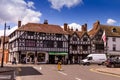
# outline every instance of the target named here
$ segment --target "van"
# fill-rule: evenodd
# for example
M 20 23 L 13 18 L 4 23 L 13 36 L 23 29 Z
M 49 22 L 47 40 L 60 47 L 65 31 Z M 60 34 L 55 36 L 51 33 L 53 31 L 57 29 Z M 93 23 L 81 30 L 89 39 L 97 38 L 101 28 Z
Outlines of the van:
M 82 64 L 85 65 L 96 64 L 100 64 L 98 65 L 103 64 L 104 64 L 107 59 L 106 54 L 89 54 L 86 58 L 82 60 Z

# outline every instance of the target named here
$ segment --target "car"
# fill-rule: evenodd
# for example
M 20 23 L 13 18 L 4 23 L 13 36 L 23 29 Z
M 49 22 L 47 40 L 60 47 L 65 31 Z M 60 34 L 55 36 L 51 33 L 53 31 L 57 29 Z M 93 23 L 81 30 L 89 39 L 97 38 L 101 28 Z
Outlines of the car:
M 108 58 L 106 62 L 106 66 L 111 68 L 120 67 L 120 58 Z

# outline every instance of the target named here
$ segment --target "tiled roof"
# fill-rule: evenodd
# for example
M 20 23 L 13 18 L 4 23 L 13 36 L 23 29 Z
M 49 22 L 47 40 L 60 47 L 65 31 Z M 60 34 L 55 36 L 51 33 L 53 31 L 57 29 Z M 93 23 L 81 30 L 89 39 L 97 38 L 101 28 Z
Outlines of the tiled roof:
M 106 25 L 99 24 L 96 30 L 94 27 L 87 33 L 92 37 L 99 31 L 99 29 L 105 30 L 107 36 L 109 36 L 120 37 L 120 26 L 116 26 Z M 116 28 L 116 32 L 112 32 L 114 28 L 115 30 Z
M 67 32 L 63 30 L 60 26 L 56 25 L 44 24 L 33 23 L 29 23 L 27 24 L 22 26 L 17 29 L 17 30 L 28 31 L 40 32 L 49 33 L 54 33 L 65 34 L 69 34 Z
M 98 32 L 99 28 L 97 29 L 91 29 L 88 33 L 89 36 L 92 37 Z
M 76 33 L 80 39 L 83 35 L 84 35 L 85 31 L 68 31 L 70 35 L 73 35 L 73 33 Z
M 114 26 L 104 25 L 100 25 L 101 29 L 104 30 L 105 30 L 107 36 L 111 36 L 120 37 L 120 26 Z M 113 32 L 113 29 L 116 29 L 116 32 Z

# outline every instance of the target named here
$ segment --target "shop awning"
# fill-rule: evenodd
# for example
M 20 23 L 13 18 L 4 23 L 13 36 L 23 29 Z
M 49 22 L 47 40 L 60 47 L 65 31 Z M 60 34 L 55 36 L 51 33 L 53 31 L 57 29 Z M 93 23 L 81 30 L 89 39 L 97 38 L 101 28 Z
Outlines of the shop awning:
M 120 52 L 114 52 L 116 51 L 112 52 L 108 52 L 108 55 L 120 55 Z
M 49 52 L 49 55 L 67 55 L 69 53 L 61 52 Z

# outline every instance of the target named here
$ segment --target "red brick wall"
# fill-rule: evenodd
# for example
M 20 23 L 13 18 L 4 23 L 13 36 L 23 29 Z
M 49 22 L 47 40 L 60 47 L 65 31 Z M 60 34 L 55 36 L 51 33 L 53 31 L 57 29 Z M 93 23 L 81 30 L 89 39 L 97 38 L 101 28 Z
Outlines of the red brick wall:
M 4 53 L 4 63 L 7 63 L 8 61 L 8 57 L 9 59 L 8 55 L 9 57 L 8 50 L 5 50 Z M 2 50 L 0 50 L 0 63 L 2 59 Z

